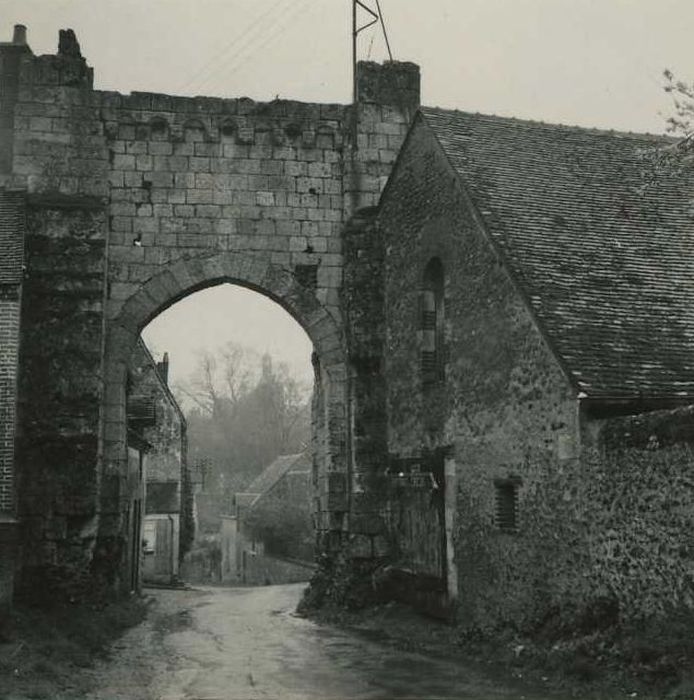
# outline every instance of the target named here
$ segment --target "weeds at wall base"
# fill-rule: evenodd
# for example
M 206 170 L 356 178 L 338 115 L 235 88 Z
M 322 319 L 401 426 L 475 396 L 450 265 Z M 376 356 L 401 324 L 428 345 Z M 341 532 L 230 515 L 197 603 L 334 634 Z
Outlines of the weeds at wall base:
M 60 689 L 76 695 L 89 689 L 75 686 L 76 678 L 82 675 L 74 673 L 75 669 L 91 667 L 96 659 L 104 657 L 110 644 L 144 619 L 148 608 L 148 600 L 139 596 L 117 602 L 66 604 L 55 605 L 49 609 L 17 605 L 0 628 L 0 688 L 10 696 L 18 695 L 39 698 L 53 698 Z
M 359 559 L 348 557 L 342 552 L 331 555 L 322 555 L 318 558 L 316 569 L 302 597 L 297 609 L 300 614 L 310 616 L 321 610 L 339 614 L 340 610 L 357 611 L 387 602 L 390 598 L 387 590 L 379 583 L 378 573 L 387 567 L 388 560 L 369 558 Z
M 627 697 L 632 693 L 643 700 L 650 698 L 694 698 L 694 613 L 686 610 L 672 611 L 667 619 L 650 622 L 624 623 L 609 600 L 600 600 L 568 624 L 557 614 L 548 616 L 532 630 L 519 631 L 510 627 L 502 627 L 484 634 L 477 630 L 450 625 L 416 613 L 410 607 L 388 600 L 372 588 L 367 596 L 362 595 L 373 579 L 373 572 L 359 576 L 349 569 L 346 559 L 337 558 L 323 560 L 299 607 L 300 613 L 317 621 L 341 626 L 373 640 L 407 651 L 421 652 L 496 669 L 510 678 L 549 689 L 553 688 L 572 697 L 599 698 Z
M 536 629 L 523 632 L 507 628 L 485 636 L 474 630 L 459 634 L 459 647 L 462 652 L 479 659 L 494 657 L 501 663 L 527 678 L 565 688 L 586 697 L 610 698 L 632 693 L 641 698 L 694 698 L 694 612 L 678 610 L 665 619 L 642 622 L 625 623 L 606 615 L 602 618 L 591 614 L 584 616 L 584 625 L 566 626 L 546 620 Z

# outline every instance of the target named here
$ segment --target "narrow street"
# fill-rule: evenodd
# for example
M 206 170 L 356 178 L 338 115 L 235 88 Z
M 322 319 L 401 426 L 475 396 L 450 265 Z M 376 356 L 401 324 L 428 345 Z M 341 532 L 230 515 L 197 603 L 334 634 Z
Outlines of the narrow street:
M 521 698 L 549 700 L 551 695 L 535 695 L 507 686 L 471 667 L 414 653 L 405 653 L 330 626 L 318 624 L 294 615 L 303 584 L 254 588 L 207 588 L 190 591 L 150 590 L 156 599 L 147 621 L 118 640 L 108 661 L 99 662 L 92 671 L 95 690 L 87 697 L 97 700 L 200 700 L 309 699 L 334 700 L 468 698 Z

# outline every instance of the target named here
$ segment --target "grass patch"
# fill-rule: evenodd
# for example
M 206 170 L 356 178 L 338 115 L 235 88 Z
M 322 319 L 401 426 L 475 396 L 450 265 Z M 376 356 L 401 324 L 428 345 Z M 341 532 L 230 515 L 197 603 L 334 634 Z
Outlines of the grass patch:
M 392 602 L 357 611 L 334 607 L 309 610 L 308 616 L 319 622 L 335 624 L 360 634 L 367 638 L 402 650 L 419 652 L 472 664 L 509 683 L 519 680 L 529 689 L 543 689 L 554 697 L 574 697 L 608 700 L 632 696 L 644 700 L 659 698 L 694 699 L 694 613 L 687 611 L 673 612 L 667 620 L 640 624 L 623 624 L 609 608 L 599 607 L 589 616 L 569 626 L 558 623 L 559 617 L 546 619 L 541 627 L 524 633 L 508 628 L 484 635 L 474 630 L 467 630 L 419 615 L 407 606 Z
M 96 659 L 104 657 L 110 645 L 126 631 L 144 619 L 148 606 L 145 600 L 139 597 L 128 600 L 96 605 L 81 604 L 56 606 L 46 610 L 19 605 L 15 607 L 9 618 L 0 628 L 0 688 L 7 694 L 0 697 L 57 698 L 62 694 L 77 695 L 88 689 L 79 687 L 79 669 L 90 668 Z
M 526 676 L 551 681 L 556 685 L 578 691 L 585 697 L 623 697 L 632 693 L 638 698 L 694 698 L 694 614 L 690 611 L 674 611 L 665 619 L 635 623 L 620 622 L 617 617 L 605 614 L 587 622 L 569 627 L 554 625 L 552 620 L 546 621 L 543 627 L 526 634 L 511 631 L 484 639 L 460 639 L 464 649 L 493 655 Z

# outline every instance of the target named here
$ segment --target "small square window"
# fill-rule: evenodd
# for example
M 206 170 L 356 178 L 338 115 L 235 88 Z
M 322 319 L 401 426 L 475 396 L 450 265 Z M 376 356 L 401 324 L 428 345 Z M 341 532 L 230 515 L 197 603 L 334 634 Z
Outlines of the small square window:
M 497 480 L 495 484 L 496 525 L 501 532 L 514 533 L 518 531 L 518 496 L 519 480 Z

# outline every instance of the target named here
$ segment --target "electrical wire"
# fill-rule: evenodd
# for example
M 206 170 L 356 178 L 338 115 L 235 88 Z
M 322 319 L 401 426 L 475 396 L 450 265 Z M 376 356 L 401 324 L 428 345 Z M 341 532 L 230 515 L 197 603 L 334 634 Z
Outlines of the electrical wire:
M 274 13 L 285 0 L 277 0 L 274 4 L 252 20 L 219 52 L 206 62 L 185 84 L 183 89 L 195 85 L 198 80 L 206 74 L 213 65 L 232 50 L 238 47 L 239 41 L 244 46 L 250 37 L 259 30 L 261 23 Z M 285 11 L 291 4 L 291 0 L 285 8 Z M 204 78 L 203 84 L 208 79 Z
M 293 2 L 291 0 L 282 7 L 280 1 L 249 27 L 240 41 L 236 42 L 230 53 L 211 70 L 197 84 L 196 90 L 203 92 L 209 92 L 207 86 L 216 82 L 218 78 L 228 72 L 229 67 L 266 33 L 268 29 L 278 25 L 293 10 Z M 272 15 L 270 22 L 266 20 Z M 281 8 L 276 11 L 277 6 Z
M 236 45 L 238 41 L 253 31 L 256 26 L 274 12 L 285 0 L 277 0 L 272 6 L 252 20 L 229 42 L 226 44 L 222 50 L 218 52 L 209 59 L 189 78 L 178 88 L 178 92 L 183 92 L 188 88 L 194 85 L 199 78 L 217 61 Z
M 283 21 L 292 14 L 292 11 L 296 9 L 296 5 L 291 1 L 265 26 L 256 26 L 252 31 L 248 32 L 243 40 L 232 55 L 227 58 L 225 62 L 207 76 L 199 85 L 200 90 L 204 86 L 211 83 L 214 84 L 221 75 L 230 73 L 236 66 L 238 61 L 251 46 L 267 32 L 272 30 L 278 26 L 281 26 Z
M 304 0 L 303 4 L 298 6 L 293 14 L 288 17 L 288 23 L 281 27 L 278 27 L 274 34 L 270 35 L 251 53 L 234 66 L 235 70 L 244 65 L 249 60 L 268 45 L 269 43 L 283 34 L 293 25 L 300 15 L 304 13 L 309 7 L 312 4 L 313 0 Z
M 304 13 L 311 5 L 314 0 L 304 0 L 303 4 L 294 7 L 295 11 L 287 16 L 287 22 L 281 26 L 277 26 L 275 31 L 267 36 L 260 44 L 234 64 L 228 66 L 228 71 L 236 73 L 269 44 L 283 34 L 293 25 L 300 15 Z

